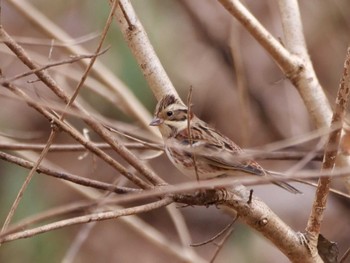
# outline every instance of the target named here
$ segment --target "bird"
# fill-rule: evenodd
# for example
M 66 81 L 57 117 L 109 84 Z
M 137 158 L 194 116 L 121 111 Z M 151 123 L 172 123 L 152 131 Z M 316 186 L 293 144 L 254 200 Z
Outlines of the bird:
M 302 193 L 297 189 L 286 182 L 278 181 L 273 181 L 273 177 L 272 172 L 266 170 L 254 160 L 247 160 L 238 157 L 245 152 L 241 148 L 230 139 L 192 113 L 184 103 L 177 97 L 172 94 L 168 94 L 160 99 L 155 108 L 154 117 L 150 123 L 150 126 L 157 126 L 163 138 L 165 151 L 168 157 L 175 167 L 185 175 L 193 179 L 204 180 L 220 177 L 230 176 L 253 175 L 270 177 L 272 183 L 292 193 Z

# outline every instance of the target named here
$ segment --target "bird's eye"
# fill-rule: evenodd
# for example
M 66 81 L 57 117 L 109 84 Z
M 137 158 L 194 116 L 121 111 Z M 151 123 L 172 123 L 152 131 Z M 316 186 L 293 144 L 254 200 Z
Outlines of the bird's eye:
M 168 117 L 172 116 L 173 114 L 173 112 L 171 111 L 167 111 L 166 113 Z

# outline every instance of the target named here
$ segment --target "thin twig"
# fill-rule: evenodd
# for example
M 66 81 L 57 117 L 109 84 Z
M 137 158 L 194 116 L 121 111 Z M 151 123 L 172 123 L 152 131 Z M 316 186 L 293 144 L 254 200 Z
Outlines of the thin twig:
M 298 67 L 301 62 L 298 58 L 292 55 L 289 51 L 285 49 L 280 42 L 271 35 L 248 9 L 238 0 L 218 0 L 226 9 L 229 13 L 233 15 L 255 38 L 271 55 L 277 62 L 281 66 L 289 73 L 299 71 Z
M 81 60 L 95 57 L 99 56 L 105 53 L 109 50 L 109 47 L 105 49 L 94 54 L 84 55 L 79 55 L 75 56 L 72 58 L 66 59 L 59 61 L 50 63 L 38 68 L 17 75 L 0 81 L 0 86 L 4 82 L 12 82 L 19 79 L 36 73 L 50 68 L 60 66 L 60 65 L 71 64 Z
M 76 236 L 73 241 L 68 250 L 65 254 L 61 262 L 64 263 L 71 263 L 75 262 L 76 255 L 77 255 L 83 244 L 88 238 L 91 232 L 95 226 L 96 226 L 97 222 L 89 222 L 91 223 L 84 224 L 82 228 Z
M 69 39 L 65 41 L 59 41 L 58 43 L 57 39 L 53 44 L 52 40 L 46 39 L 40 39 L 31 37 L 17 36 L 13 36 L 16 41 L 16 42 L 22 45 L 39 46 L 45 46 L 60 47 L 64 47 L 77 45 L 85 43 L 97 38 L 100 34 L 97 32 L 93 32 L 87 34 L 80 37 L 76 37 L 75 39 Z
M 252 134 L 249 127 L 250 109 L 249 91 L 248 89 L 246 75 L 242 53 L 241 49 L 240 38 L 240 27 L 239 29 L 238 24 L 235 20 L 231 25 L 229 46 L 230 48 L 233 64 L 233 69 L 235 74 L 238 96 L 240 119 L 241 119 L 239 127 L 240 127 L 240 135 L 242 139 L 241 147 L 245 147 L 250 140 Z
M 227 231 L 224 235 L 221 241 L 217 244 L 217 248 L 214 253 L 211 260 L 210 259 L 210 263 L 213 263 L 215 260 L 220 251 L 223 247 L 223 246 L 228 239 L 231 235 L 234 229 L 233 226 L 233 224 L 237 221 L 238 217 L 239 219 L 238 214 L 234 219 L 230 226 L 227 230 Z
M 52 123 L 53 127 L 50 134 L 45 147 L 41 153 L 38 159 L 32 168 L 25 181 L 20 189 L 7 217 L 6 218 L 3 226 L 1 232 L 5 231 L 11 221 L 15 211 L 16 210 L 23 195 L 26 189 L 34 175 L 38 167 L 47 154 L 49 148 L 56 136 L 59 131 L 56 126 Z M 59 118 L 60 122 L 64 120 L 66 114 L 66 110 L 72 105 L 84 83 L 93 65 L 96 60 L 97 56 L 101 49 L 107 33 L 112 21 L 115 10 L 117 6 L 117 2 L 118 1 L 114 0 L 113 7 L 102 34 L 101 39 L 95 52 L 95 56 L 92 57 L 90 62 L 84 73 L 73 94 L 69 100 L 64 110 Z M 41 70 L 32 73 L 37 74 L 44 72 Z M 38 70 L 38 66 L 34 66 L 32 70 Z M 2 35 L 6 35 L 2 29 Z
M 42 151 L 46 144 L 24 143 L 0 143 L 0 150 L 11 150 L 18 151 L 27 150 L 38 151 Z M 80 144 L 52 144 L 49 149 L 49 152 L 73 152 L 86 151 L 86 147 Z M 162 146 L 155 144 L 146 143 L 147 145 L 140 143 L 124 143 L 124 146 L 130 149 L 134 149 L 145 150 L 150 149 L 159 150 L 163 150 Z M 280 155 L 282 159 L 288 159 L 293 160 L 298 159 L 305 153 L 303 152 L 297 153 L 299 152 L 292 153 L 288 156 L 288 152 L 285 152 Z M 112 150 L 111 146 L 106 143 L 101 143 L 93 142 L 94 146 L 101 149 L 106 150 Z M 272 156 L 273 159 L 278 158 L 278 153 L 275 155 L 274 153 Z
M 172 203 L 172 199 L 166 197 L 165 199 L 144 205 L 137 206 L 116 211 L 109 211 L 96 213 L 82 216 L 64 220 L 59 221 L 42 226 L 35 228 L 8 235 L 0 239 L 0 243 L 4 243 L 18 239 L 31 237 L 36 235 L 58 229 L 69 226 L 86 223 L 98 221 L 102 221 L 110 219 L 115 219 L 119 217 L 138 214 L 143 213 L 154 210 L 158 208 L 163 207 Z
M 144 106 L 139 102 L 135 96 L 121 80 L 117 78 L 114 73 L 101 63 L 97 61 L 92 69 L 92 72 L 99 81 L 104 84 L 111 94 L 110 98 L 108 98 L 112 103 L 130 116 L 134 117 L 145 129 L 158 136 L 156 129 L 150 129 L 149 122 L 151 116 Z M 27 19 L 30 23 L 34 25 L 36 29 L 57 40 L 63 42 L 70 40 L 75 41 L 69 35 L 54 23 L 39 10 L 34 7 L 29 1 L 7 0 L 7 2 L 11 5 Z M 80 45 L 67 45 L 63 47 L 71 54 L 88 54 L 89 52 Z M 83 65 L 87 66 L 88 62 L 84 60 L 78 61 Z M 116 105 L 115 101 L 119 101 Z
M 93 201 L 80 201 L 71 203 L 57 207 L 52 208 L 45 211 L 41 213 L 36 214 L 25 219 L 17 223 L 10 226 L 4 233 L 0 234 L 0 239 L 10 234 L 20 231 L 22 231 L 31 225 L 37 224 L 44 221 L 69 215 L 77 214 L 85 212 L 90 209 L 96 207 L 96 201 L 92 200 Z
M 317 253 L 317 242 L 324 215 L 324 210 L 326 209 L 327 199 L 331 183 L 331 177 L 327 177 L 319 178 L 316 194 L 306 229 L 307 238 L 310 240 L 309 245 L 312 253 Z M 342 123 L 346 112 L 350 91 L 350 45 L 347 50 L 346 58 L 344 64 L 344 69 L 343 74 L 338 91 L 336 99 L 334 112 L 332 118 L 331 127 L 335 124 Z M 340 143 L 341 127 L 332 132 L 329 136 L 328 142 L 326 146 L 321 172 L 325 171 L 329 171 L 331 176 L 335 163 L 338 151 L 337 150 Z
M 117 142 L 105 129 L 101 124 L 92 118 L 89 118 L 89 113 L 81 107 L 78 103 L 74 103 L 74 106 L 80 111 L 88 117 L 84 121 L 98 134 L 108 143 L 111 145 L 113 149 L 117 152 L 128 162 L 134 167 L 150 181 L 155 185 L 166 183 L 160 178 L 148 167 L 139 161 L 139 159 L 122 145 Z M 0 34 L 3 38 L 4 42 L 21 60 L 25 64 L 30 68 L 34 69 L 38 67 L 25 52 L 22 47 L 17 44 L 3 28 L 0 28 Z M 70 99 L 68 95 L 64 91 L 54 80 L 47 72 L 43 71 L 36 72 L 37 77 L 46 85 L 60 98 L 65 102 L 68 103 Z M 123 173 L 126 177 L 130 179 L 130 173 Z M 139 183 L 142 181 L 138 178 L 134 178 Z M 148 184 L 141 183 L 144 187 Z
M 97 147 L 95 147 L 93 143 L 87 140 L 75 129 L 69 125 L 63 122 L 39 105 L 32 100 L 20 89 L 9 83 L 4 86 L 17 95 L 22 99 L 27 102 L 28 105 L 36 110 L 40 113 L 46 118 L 51 121 L 53 120 L 60 128 L 72 136 L 76 140 L 98 156 L 107 163 L 109 164 L 127 178 L 138 186 L 144 189 L 150 188 L 151 186 L 135 175 L 127 170 L 127 169 L 113 158 Z
M 125 187 L 119 187 L 112 184 L 102 182 L 62 171 L 58 171 L 52 168 L 48 168 L 43 165 L 39 165 L 36 169 L 36 172 L 47 175 L 52 176 L 59 179 L 65 180 L 81 185 L 94 188 L 96 189 L 103 190 L 120 194 L 123 194 L 133 192 L 138 192 L 142 190 L 133 188 Z M 30 169 L 34 168 L 34 163 L 23 159 L 22 158 L 13 156 L 3 152 L 0 152 L 0 159 L 6 161 L 13 163 L 25 168 Z
M 176 204 L 171 204 L 166 207 L 166 208 L 173 222 L 180 239 L 182 246 L 187 247 L 190 242 L 191 244 L 191 239 L 190 232 L 187 225 L 183 215 L 181 211 L 176 207 Z M 189 251 L 193 253 L 193 250 L 189 250 Z
M 237 220 L 238 218 L 238 216 L 236 216 L 233 220 L 232 222 L 231 222 L 223 229 L 218 233 L 209 239 L 202 242 L 189 244 L 193 247 L 197 247 L 205 245 L 212 242 L 217 239 L 217 238 L 221 236 L 229 230 Z
M 25 180 L 20 189 L 12 205 L 8 214 L 2 227 L 1 232 L 2 233 L 6 230 L 11 221 L 18 206 L 22 198 L 24 193 L 27 188 L 37 169 L 41 162 L 45 157 L 48 152 L 48 149 L 54 138 L 56 133 L 56 129 L 54 125 L 47 141 L 46 147 L 43 150 L 40 155 L 38 159 L 33 166 Z
M 187 100 L 188 109 L 187 114 L 187 125 L 188 137 L 190 145 L 191 150 L 193 146 L 193 139 L 191 133 L 191 126 L 192 110 L 191 112 L 192 104 L 192 89 L 193 91 L 192 85 L 189 90 L 189 92 Z M 196 155 L 194 150 L 191 155 L 192 155 L 192 161 L 194 166 L 194 170 L 196 175 L 196 180 L 199 181 L 200 179 L 198 172 L 198 169 L 196 161 Z
M 340 260 L 339 263 L 346 263 L 346 259 L 350 256 L 350 246 L 343 255 Z

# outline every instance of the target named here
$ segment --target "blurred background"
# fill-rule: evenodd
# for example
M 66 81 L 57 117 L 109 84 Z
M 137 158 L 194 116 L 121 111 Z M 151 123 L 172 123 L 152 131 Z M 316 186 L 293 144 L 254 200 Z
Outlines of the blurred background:
M 297 136 L 302 136 L 315 128 L 300 96 L 268 54 L 227 12 L 216 0 L 133 0 L 132 3 L 167 73 L 185 102 L 190 87 L 193 87 L 193 109 L 196 114 L 221 131 L 244 148 L 258 148 L 270 143 Z M 346 0 L 322 1 L 299 1 L 306 40 L 316 73 L 330 101 L 333 106 L 341 75 L 347 46 L 350 39 L 350 3 Z M 151 243 L 120 220 L 110 220 L 93 225 L 89 236 L 75 257 L 74 262 L 180 262 Z M 109 12 L 108 1 L 79 0 L 61 1 L 27 0 L 74 39 L 92 35 L 98 36 L 80 44 L 93 53 Z M 62 262 L 83 226 L 79 225 L 4 244 L 0 249 L 0 262 Z M 152 115 L 156 101 L 114 21 L 110 30 L 105 46 L 110 45 L 108 53 L 98 58 L 124 82 Z M 8 1 L 3 0 L 1 22 L 4 27 L 38 62 L 45 63 L 68 58 L 70 54 L 58 46 L 50 47 L 51 39 L 31 22 Z M 21 101 L 9 98 L 2 90 L 0 120 L 0 132 L 12 136 L 16 141 L 45 143 L 50 130 L 50 124 L 44 118 Z M 288 262 L 285 256 L 276 249 L 266 240 L 241 223 L 236 223 L 235 230 L 223 248 L 215 262 Z M 15 222 L 53 207 L 79 200 L 85 200 L 83 196 L 56 179 L 37 174 L 31 183 L 15 215 Z M 302 232 L 305 228 L 315 190 L 308 186 L 294 184 L 305 194 L 294 196 L 274 186 L 257 186 L 254 193 L 260 197 L 288 224 L 294 229 Z M 180 207 L 190 231 L 193 242 L 201 242 L 209 239 L 224 228 L 232 219 L 215 207 Z M 89 155 L 79 161 L 80 153 L 49 153 L 47 160 L 75 174 L 112 183 L 119 175 L 102 161 Z M 349 201 L 332 195 L 329 201 L 322 232 L 328 239 L 338 243 L 341 256 L 350 244 Z M 0 223 L 4 220 L 28 171 L 1 160 L 0 173 Z M 260 1 L 246 0 L 246 4 L 251 11 L 271 33 L 283 43 L 283 36 L 278 7 L 274 1 Z M 81 91 L 81 98 L 95 110 L 108 118 L 128 123 L 138 132 L 143 131 L 134 120 L 88 88 Z M 160 231 L 172 241 L 178 242 L 178 237 L 169 216 L 163 208 L 139 217 Z M 55 96 L 32 75 L 17 82 L 18 86 L 40 101 L 56 101 Z M 70 71 L 79 79 L 84 69 L 80 65 L 70 64 L 48 71 L 69 92 L 75 87 L 77 80 L 66 76 Z M 2 43 L 0 47 L 1 70 L 6 78 L 28 70 Z M 168 183 L 178 183 L 188 180 L 169 164 L 169 160 L 163 155 L 149 162 Z M 294 165 L 292 161 L 262 161 L 263 166 L 269 169 L 283 171 Z M 209 260 L 217 247 L 212 243 L 194 249 L 205 259 Z M 62 132 L 54 143 L 71 143 L 75 141 Z M 70 121 L 78 128 L 86 127 L 79 118 L 69 117 Z M 317 170 L 320 166 L 319 162 L 312 162 L 305 168 Z M 317 141 L 302 145 L 303 150 L 311 150 Z M 334 187 L 344 191 L 341 180 L 336 180 Z M 91 133 L 92 140 L 99 141 L 98 137 Z

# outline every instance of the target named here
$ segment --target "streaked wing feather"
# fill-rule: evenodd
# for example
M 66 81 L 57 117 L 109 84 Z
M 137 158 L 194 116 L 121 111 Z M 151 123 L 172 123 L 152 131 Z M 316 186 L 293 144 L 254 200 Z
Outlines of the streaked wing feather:
M 207 163 L 213 166 L 219 167 L 223 169 L 240 171 L 251 174 L 256 175 L 265 175 L 265 173 L 262 167 L 255 162 L 250 160 L 251 161 L 246 161 L 242 162 L 231 160 L 233 159 L 227 160 L 219 157 L 217 158 L 213 156 L 200 156 L 205 159 Z
M 192 146 L 198 160 L 202 159 L 210 165 L 224 169 L 231 170 L 235 170 L 257 175 L 264 175 L 265 173 L 263 168 L 259 164 L 252 160 L 239 160 L 236 158 L 238 154 L 244 152 L 239 146 L 235 144 L 228 138 L 210 127 L 201 120 L 198 119 L 192 123 L 196 123 L 196 127 L 191 125 L 191 130 Z M 190 144 L 188 132 L 188 129 L 185 129 L 176 135 L 176 139 L 183 142 L 184 147 Z

